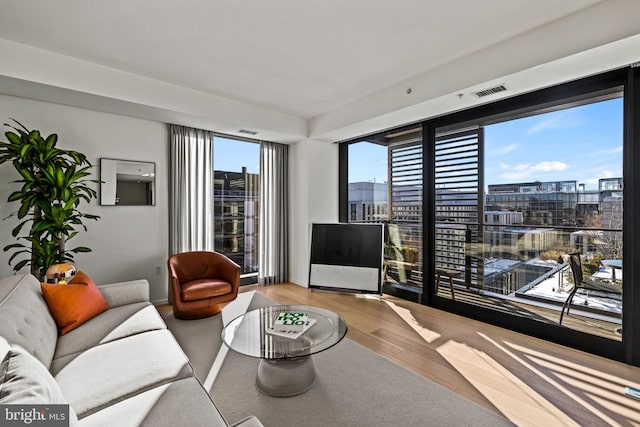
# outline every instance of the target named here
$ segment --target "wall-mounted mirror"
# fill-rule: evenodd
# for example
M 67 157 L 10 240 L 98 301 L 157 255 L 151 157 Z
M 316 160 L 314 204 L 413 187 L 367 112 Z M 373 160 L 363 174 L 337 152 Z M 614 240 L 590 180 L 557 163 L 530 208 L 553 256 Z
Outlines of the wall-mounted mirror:
M 155 205 L 155 163 L 104 158 L 100 158 L 100 177 L 101 181 L 100 202 L 101 205 Z

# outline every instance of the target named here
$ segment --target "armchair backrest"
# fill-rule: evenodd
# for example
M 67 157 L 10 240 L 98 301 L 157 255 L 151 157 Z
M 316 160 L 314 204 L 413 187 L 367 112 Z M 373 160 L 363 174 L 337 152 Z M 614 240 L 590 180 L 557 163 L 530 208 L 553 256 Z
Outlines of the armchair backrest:
M 237 280 L 239 280 L 240 267 L 224 255 L 216 252 L 200 251 L 192 251 L 176 254 L 169 258 L 168 265 L 172 281 L 176 280 L 180 283 L 188 282 L 193 280 L 217 278 L 225 280 L 233 284 Z

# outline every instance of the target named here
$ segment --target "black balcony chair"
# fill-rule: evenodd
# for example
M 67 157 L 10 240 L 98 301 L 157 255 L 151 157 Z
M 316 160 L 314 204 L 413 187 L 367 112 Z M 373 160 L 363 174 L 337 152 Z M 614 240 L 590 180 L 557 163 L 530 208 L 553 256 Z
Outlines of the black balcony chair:
M 577 252 L 568 255 L 574 281 L 574 286 L 562 308 L 559 324 L 561 324 L 566 310 L 567 315 L 574 296 L 578 290 L 595 291 L 607 294 L 622 295 L 622 285 L 620 284 L 605 282 L 597 282 L 583 279 L 581 258 L 579 253 Z

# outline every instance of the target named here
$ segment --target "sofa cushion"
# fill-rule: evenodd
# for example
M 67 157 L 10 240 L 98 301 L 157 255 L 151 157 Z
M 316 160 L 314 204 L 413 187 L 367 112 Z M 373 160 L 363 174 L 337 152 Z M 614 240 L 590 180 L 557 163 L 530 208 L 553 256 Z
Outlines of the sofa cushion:
M 43 364 L 21 347 L 11 346 L 0 363 L 0 403 L 4 404 L 13 403 L 41 403 L 62 404 L 67 403 L 57 383 Z
M 191 377 L 159 386 L 107 407 L 80 420 L 80 425 L 84 427 L 94 426 L 99 427 L 107 425 L 120 427 L 135 426 L 206 426 L 227 426 L 225 420 L 212 402 L 210 397 L 195 378 Z
M 4 359 L 5 355 L 8 353 L 11 348 L 10 344 L 6 341 L 6 339 L 1 336 L 0 337 L 0 361 Z
M 31 274 L 8 276 L 0 279 L 0 336 L 4 337 L 9 343 L 20 346 L 36 357 L 45 367 L 49 367 L 55 350 L 58 333 L 56 324 L 42 295 L 39 281 Z
M 95 284 L 84 272 L 79 272 L 68 284 L 58 285 L 42 283 L 41 285 L 44 297 L 51 312 L 62 335 L 63 335 L 76 328 L 88 320 L 108 309 L 107 303 Z
M 107 284 L 99 284 L 98 287 L 106 300 L 110 308 L 140 302 L 150 302 L 149 287 L 149 282 L 145 279 L 139 279 L 130 281 Z
M 59 358 L 77 353 L 100 344 L 144 332 L 154 330 L 165 329 L 166 325 L 156 309 L 149 302 L 124 305 L 112 308 L 100 314 L 74 330 L 63 336 L 59 337 L 54 356 L 54 360 Z
M 55 380 L 43 364 L 32 355 L 19 346 L 11 346 L 4 352 L 0 367 L 0 404 L 40 404 L 44 405 L 55 404 L 68 404 Z M 73 408 L 69 407 L 69 426 L 76 426 L 78 421 Z M 6 340 L 1 346 L 6 349 Z
M 52 361 L 51 370 L 63 393 L 78 415 L 81 418 L 131 396 L 163 384 L 193 375 L 193 371 L 186 356 L 171 333 L 167 329 L 142 333 L 95 346 L 81 353 L 63 357 Z

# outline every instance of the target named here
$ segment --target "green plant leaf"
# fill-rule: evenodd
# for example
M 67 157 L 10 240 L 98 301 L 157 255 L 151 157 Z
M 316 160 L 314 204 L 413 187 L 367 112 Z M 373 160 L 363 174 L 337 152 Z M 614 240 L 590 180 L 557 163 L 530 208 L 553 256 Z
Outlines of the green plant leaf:
M 25 253 L 29 254 L 30 252 L 27 247 L 27 249 L 22 250 L 14 252 L 11 256 L 8 261 L 8 264 L 11 265 L 12 261 L 18 256 Z
M 9 196 L 7 201 L 10 202 L 16 201 L 21 199 L 24 195 L 25 194 L 21 191 L 15 191 Z
M 6 132 L 5 135 L 11 144 L 17 145 L 21 145 L 22 143 L 21 137 L 17 134 L 12 132 Z
M 32 147 L 28 145 L 23 145 L 20 151 L 20 157 L 25 158 L 26 158 L 30 150 L 31 152 Z
M 32 181 L 34 180 L 34 176 L 33 175 L 29 169 L 21 168 L 17 170 L 23 178 L 28 181 Z
M 47 150 L 50 150 L 54 148 L 57 142 L 58 137 L 56 133 L 49 135 L 46 139 Z
M 57 169 L 56 172 L 56 186 L 59 188 L 64 188 L 66 181 L 64 171 L 61 169 Z
M 11 233 L 13 237 L 17 237 L 20 232 L 24 226 L 26 224 L 32 220 L 28 219 L 30 220 L 25 220 L 21 222 L 15 227 L 12 229 L 12 233 Z
M 28 260 L 23 260 L 15 265 L 13 268 L 14 271 L 17 272 L 21 270 L 24 267 L 30 264 L 30 261 Z
M 18 218 L 21 219 L 23 218 L 29 213 L 30 207 L 29 205 L 25 205 L 23 204 L 18 211 Z
M 69 187 L 64 187 L 62 190 L 61 200 L 68 201 L 70 198 L 71 200 L 72 191 Z
M 20 222 L 12 231 L 12 235 L 19 242 L 5 247 L 5 251 L 13 251 L 10 260 L 10 264 L 16 261 L 19 254 L 27 254 L 28 258 L 17 263 L 13 268 L 16 271 L 30 264 L 32 273 L 41 276 L 48 265 L 64 260 L 73 259 L 73 252 L 65 249 L 65 242 L 78 234 L 77 228 L 88 229 L 82 222 L 85 219 L 98 219 L 96 215 L 85 215 L 78 210 L 82 202 L 88 202 L 97 197 L 97 192 L 88 186 L 84 179 L 90 175 L 91 164 L 82 153 L 70 150 L 63 150 L 56 147 L 58 139 L 57 134 L 52 134 L 44 138 L 38 130 L 30 130 L 19 122 L 12 119 L 16 125 L 6 125 L 13 130 L 5 133 L 8 142 L 0 141 L 0 163 L 11 162 L 21 179 L 13 181 L 22 185 L 21 191 L 14 191 L 7 201 L 20 203 L 18 209 L 7 217 L 17 216 Z M 79 247 L 74 252 L 89 252 L 89 248 Z
M 16 243 L 8 245 L 3 248 L 3 252 L 4 250 L 5 252 L 12 249 L 17 248 L 25 247 L 23 244 Z
M 87 253 L 92 251 L 90 248 L 86 247 L 77 247 L 73 249 L 72 248 L 71 252 L 76 253 Z

